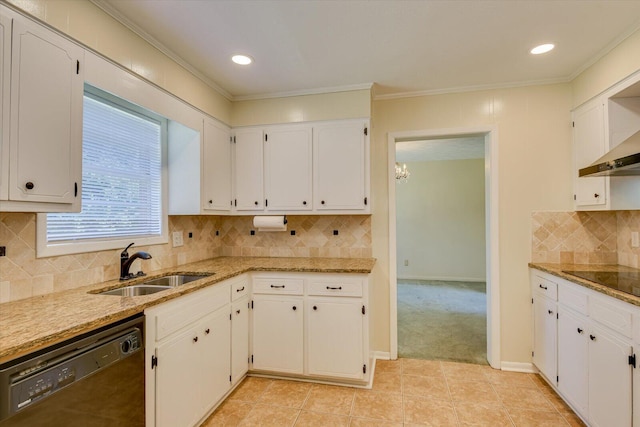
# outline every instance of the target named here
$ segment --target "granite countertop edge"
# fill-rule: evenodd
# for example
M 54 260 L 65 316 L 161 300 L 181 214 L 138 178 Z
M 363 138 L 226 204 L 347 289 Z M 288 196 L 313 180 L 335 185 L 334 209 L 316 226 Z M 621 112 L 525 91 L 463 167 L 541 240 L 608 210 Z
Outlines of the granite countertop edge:
M 577 277 L 564 272 L 563 270 L 572 271 L 599 271 L 622 272 L 639 272 L 635 268 L 611 264 L 565 264 L 543 263 L 537 263 L 531 262 L 527 266 L 553 275 L 598 292 L 628 303 L 633 305 L 640 306 L 640 298 L 630 294 L 601 285 L 595 282 Z
M 376 262 L 375 258 L 317 258 L 219 257 L 155 271 L 147 276 L 122 283 L 118 279 L 7 303 L 0 304 L 0 364 L 128 317 L 141 313 L 147 308 L 249 272 L 280 272 L 369 274 Z M 96 293 L 142 282 L 168 274 L 197 274 L 214 273 L 193 282 L 148 296 L 125 297 L 98 295 Z

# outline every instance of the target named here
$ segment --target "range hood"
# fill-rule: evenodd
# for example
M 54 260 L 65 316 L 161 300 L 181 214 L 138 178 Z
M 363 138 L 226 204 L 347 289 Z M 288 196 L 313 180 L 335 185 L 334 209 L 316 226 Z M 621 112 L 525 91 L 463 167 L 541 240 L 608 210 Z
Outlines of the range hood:
M 640 130 L 615 147 L 588 167 L 579 169 L 579 177 L 602 176 L 626 176 L 635 175 L 640 176 Z

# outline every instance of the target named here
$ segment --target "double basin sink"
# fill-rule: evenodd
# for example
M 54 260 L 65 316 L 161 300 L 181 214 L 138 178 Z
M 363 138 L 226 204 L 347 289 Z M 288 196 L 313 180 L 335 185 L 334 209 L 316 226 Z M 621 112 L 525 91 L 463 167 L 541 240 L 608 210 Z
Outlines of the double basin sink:
M 175 274 L 173 275 L 168 275 L 149 280 L 140 284 L 132 285 L 101 292 L 98 293 L 101 295 L 105 295 L 128 296 L 128 297 L 149 295 L 152 294 L 177 287 L 193 281 L 201 279 L 209 276 L 212 274 L 187 275 Z

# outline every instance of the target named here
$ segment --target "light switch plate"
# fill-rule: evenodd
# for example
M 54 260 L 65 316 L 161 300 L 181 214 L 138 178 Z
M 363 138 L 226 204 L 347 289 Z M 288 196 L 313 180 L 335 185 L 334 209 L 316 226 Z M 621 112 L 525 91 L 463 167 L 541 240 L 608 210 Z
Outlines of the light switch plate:
M 639 232 L 635 231 L 636 232 L 631 232 L 631 245 L 633 248 L 637 248 L 640 247 L 640 245 Z
M 176 231 L 172 233 L 173 247 L 178 247 L 183 246 L 183 232 L 181 231 Z

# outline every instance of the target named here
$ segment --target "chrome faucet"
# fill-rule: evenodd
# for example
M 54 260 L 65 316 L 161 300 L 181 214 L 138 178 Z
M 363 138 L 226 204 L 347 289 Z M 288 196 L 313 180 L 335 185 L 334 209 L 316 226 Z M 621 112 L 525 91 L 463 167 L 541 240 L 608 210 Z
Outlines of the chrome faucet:
M 135 243 L 131 243 L 122 251 L 120 255 L 121 269 L 120 280 L 126 280 L 137 277 L 146 275 L 140 270 L 137 274 L 129 273 L 130 266 L 137 258 L 144 259 L 151 259 L 152 257 L 149 253 L 142 251 L 135 252 L 130 258 L 127 250 Z

